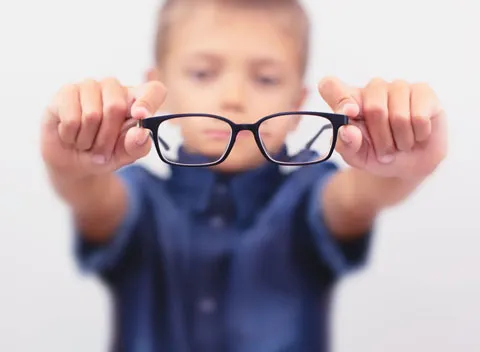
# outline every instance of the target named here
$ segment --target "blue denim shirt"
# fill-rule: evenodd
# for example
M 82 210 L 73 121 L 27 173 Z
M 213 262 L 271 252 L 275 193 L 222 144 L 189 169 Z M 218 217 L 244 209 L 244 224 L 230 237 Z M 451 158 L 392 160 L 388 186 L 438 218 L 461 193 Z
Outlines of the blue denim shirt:
M 128 214 L 110 242 L 100 246 L 87 243 L 78 232 L 76 254 L 82 269 L 99 276 L 111 293 L 114 315 L 113 351 L 134 352 L 166 351 L 185 352 L 245 352 L 328 351 L 329 297 L 333 285 L 343 274 L 365 262 L 370 233 L 351 243 L 340 243 L 330 233 L 323 220 L 320 198 L 324 186 L 337 169 L 333 163 L 327 162 L 285 173 L 276 165 L 269 163 L 248 172 L 229 176 L 215 173 L 209 169 L 172 167 L 170 178 L 162 179 L 138 165 L 126 167 L 118 173 L 129 190 Z

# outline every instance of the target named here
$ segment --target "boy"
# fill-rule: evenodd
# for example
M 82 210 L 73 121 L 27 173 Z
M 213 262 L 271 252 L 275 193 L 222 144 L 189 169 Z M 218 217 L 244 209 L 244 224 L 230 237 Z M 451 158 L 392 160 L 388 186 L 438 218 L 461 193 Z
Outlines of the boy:
M 263 157 L 251 135 L 242 135 L 225 161 L 212 167 L 194 168 L 171 166 L 171 176 L 164 181 L 138 166 L 123 167 L 147 155 L 153 145 L 148 130 L 138 127 L 123 129 L 126 117 L 141 121 L 161 110 L 173 113 L 209 113 L 224 116 L 236 123 L 252 123 L 271 113 L 299 110 L 304 100 L 303 76 L 307 54 L 308 24 L 300 5 L 294 0 L 205 0 L 201 1 L 168 0 L 160 14 L 156 67 L 148 72 L 148 83 L 129 89 L 112 78 L 98 82 L 90 80 L 63 87 L 47 109 L 42 130 L 42 153 L 55 189 L 71 208 L 77 228 L 78 258 L 84 268 L 100 276 L 112 293 L 115 315 L 114 351 L 327 351 L 329 291 L 344 273 L 364 262 L 374 218 L 380 211 L 405 199 L 444 159 L 447 145 L 445 117 L 432 90 L 426 85 L 376 79 L 363 88 L 350 87 L 335 78 L 324 78 L 319 85 L 319 93 L 335 112 L 347 115 L 355 122 L 341 128 L 336 149 L 351 167 L 340 172 L 330 161 L 301 168 L 287 175 Z M 288 126 L 268 132 L 283 143 Z M 197 131 L 184 119 L 181 130 Z M 190 158 L 187 151 L 179 160 Z

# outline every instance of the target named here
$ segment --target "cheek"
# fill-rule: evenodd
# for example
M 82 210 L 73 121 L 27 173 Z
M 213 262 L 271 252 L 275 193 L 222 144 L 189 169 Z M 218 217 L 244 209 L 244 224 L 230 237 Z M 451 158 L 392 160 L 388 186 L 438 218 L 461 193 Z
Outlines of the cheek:
M 260 118 L 267 115 L 274 114 L 282 112 L 287 112 L 292 111 L 295 107 L 291 95 L 287 94 L 282 94 L 282 92 L 268 91 L 267 92 L 263 91 L 259 92 L 253 91 L 249 96 L 247 104 L 248 104 L 247 108 L 251 110 L 256 112 L 256 115 Z
M 260 128 L 260 133 L 265 132 L 269 136 L 275 137 L 275 139 L 281 138 L 285 138 L 288 133 L 295 131 L 298 125 L 298 117 L 291 115 L 287 116 L 284 116 L 270 119 L 263 122 Z
M 191 144 L 195 139 L 195 133 L 194 135 L 195 130 L 190 124 L 186 124 L 178 120 L 170 120 L 172 121 L 170 125 L 171 131 L 164 131 L 164 135 L 165 135 L 164 139 L 168 141 L 171 140 L 177 140 L 178 137 L 179 146 L 183 144 Z
M 209 89 L 203 89 L 189 81 L 185 78 L 179 75 L 175 76 L 179 78 L 174 79 L 172 74 L 168 80 L 164 84 L 168 87 L 167 98 L 169 112 L 174 113 L 184 113 L 205 112 L 209 112 L 211 109 L 210 105 L 215 102 L 215 97 L 219 95 Z
M 183 138 L 187 141 L 191 141 L 195 140 L 199 126 L 194 122 L 190 121 L 187 123 L 180 123 L 179 126 L 181 130 Z
M 170 107 L 172 113 L 185 113 L 202 112 L 197 110 L 201 102 L 200 96 L 190 89 L 176 90 L 171 89 L 168 94 L 172 97 L 169 107 Z
M 278 150 L 285 142 L 286 138 L 288 134 L 291 130 L 292 126 L 290 119 L 286 118 L 279 118 L 277 119 L 268 120 L 261 126 L 260 133 L 263 143 L 269 151 L 274 152 Z

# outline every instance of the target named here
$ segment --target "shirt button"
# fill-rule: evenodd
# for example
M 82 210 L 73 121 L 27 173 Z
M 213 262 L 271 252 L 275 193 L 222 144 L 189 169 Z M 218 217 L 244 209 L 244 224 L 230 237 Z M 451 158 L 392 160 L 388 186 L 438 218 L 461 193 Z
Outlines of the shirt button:
M 217 306 L 216 301 L 212 298 L 203 298 L 199 303 L 199 309 L 202 313 L 206 314 L 210 314 L 214 312 L 216 310 Z
M 225 195 L 227 192 L 227 186 L 224 184 L 220 184 L 216 186 L 216 190 L 219 195 Z
M 215 228 L 217 229 L 221 228 L 225 226 L 225 222 L 223 218 L 219 216 L 215 216 L 210 219 L 210 225 Z

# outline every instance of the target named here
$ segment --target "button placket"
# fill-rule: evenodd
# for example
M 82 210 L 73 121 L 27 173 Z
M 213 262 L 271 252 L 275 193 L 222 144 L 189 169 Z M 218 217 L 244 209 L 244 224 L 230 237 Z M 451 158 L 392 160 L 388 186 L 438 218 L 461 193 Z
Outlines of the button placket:
M 222 216 L 218 215 L 214 215 L 210 220 L 210 224 L 213 228 L 218 229 L 220 229 L 224 227 L 225 225 L 225 221 Z
M 213 229 L 220 230 L 226 227 L 229 220 L 230 215 L 228 214 L 229 204 L 232 201 L 229 197 L 229 192 L 228 185 L 224 182 L 219 182 L 213 187 L 212 202 L 212 206 L 209 219 L 208 220 L 209 224 Z
M 227 194 L 228 190 L 226 185 L 222 183 L 223 184 L 218 184 L 215 188 L 217 194 L 221 196 L 225 196 Z

